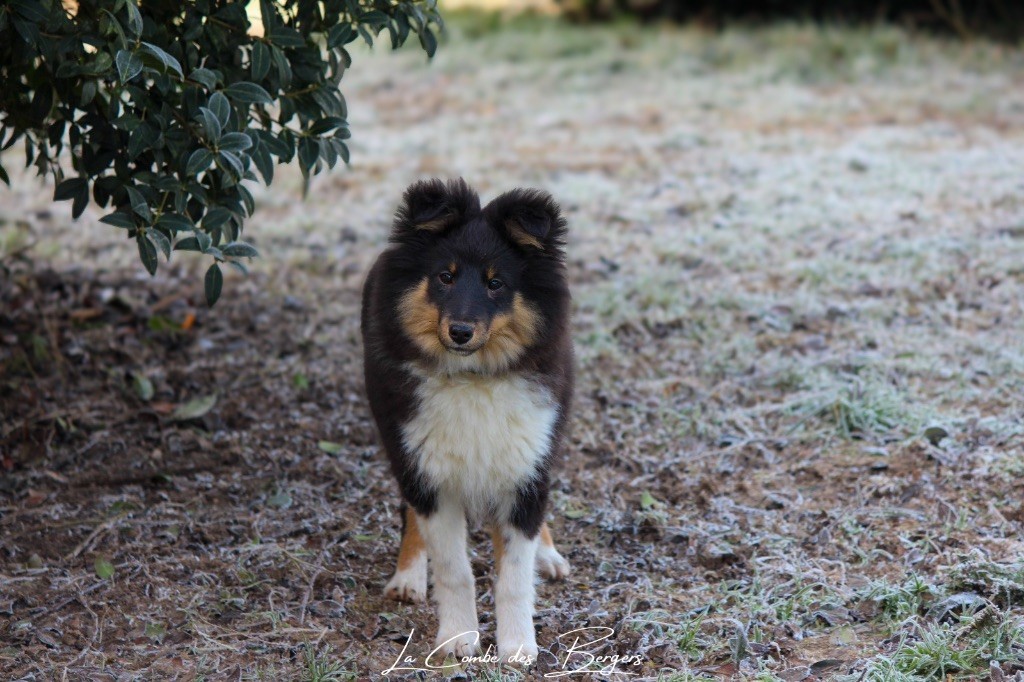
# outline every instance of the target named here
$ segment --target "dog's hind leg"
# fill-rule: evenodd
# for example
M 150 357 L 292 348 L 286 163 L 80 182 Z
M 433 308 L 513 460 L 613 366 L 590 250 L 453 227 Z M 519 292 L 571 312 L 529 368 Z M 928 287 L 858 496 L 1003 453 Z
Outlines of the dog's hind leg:
M 384 593 L 387 598 L 409 602 L 425 602 L 427 591 L 427 554 L 424 542 L 417 523 L 416 515 L 411 507 L 403 504 L 401 509 L 402 517 L 402 538 L 395 573 L 384 589 Z
M 541 525 L 539 534 L 540 538 L 536 556 L 536 566 L 540 575 L 550 580 L 558 580 L 566 578 L 571 570 L 569 562 L 558 552 L 554 546 L 547 522 Z

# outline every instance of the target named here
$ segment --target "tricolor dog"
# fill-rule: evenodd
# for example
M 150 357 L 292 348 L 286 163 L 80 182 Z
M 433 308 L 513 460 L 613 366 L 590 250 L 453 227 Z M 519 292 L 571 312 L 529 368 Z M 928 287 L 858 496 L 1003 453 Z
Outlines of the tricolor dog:
M 570 566 L 554 547 L 544 519 L 549 492 L 549 473 L 565 439 L 574 379 L 569 295 L 564 258 L 566 224 L 555 201 L 543 191 L 514 189 L 481 208 L 478 194 L 460 179 L 420 181 L 409 187 L 395 216 L 389 247 L 373 265 L 363 292 L 362 331 L 365 348 L 365 380 L 371 409 L 404 502 L 402 541 L 395 574 L 386 587 L 388 597 L 421 602 L 426 596 L 428 557 L 439 624 L 435 645 L 441 655 L 471 656 L 479 646 L 474 579 L 467 553 L 467 523 L 485 523 L 491 528 L 497 574 L 495 586 L 498 655 L 501 659 L 537 657 L 533 617 L 537 571 L 552 579 L 567 576 Z

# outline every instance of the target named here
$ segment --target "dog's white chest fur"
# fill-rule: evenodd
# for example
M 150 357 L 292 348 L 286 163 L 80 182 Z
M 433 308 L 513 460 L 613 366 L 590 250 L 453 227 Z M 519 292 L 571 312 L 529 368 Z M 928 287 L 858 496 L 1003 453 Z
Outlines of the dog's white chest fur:
M 442 495 L 455 496 L 472 515 L 503 513 L 513 501 L 513 494 L 519 486 L 530 479 L 549 447 L 558 410 L 549 390 L 521 376 L 489 377 L 474 375 L 441 376 L 420 374 L 422 381 L 417 390 L 418 405 L 415 415 L 403 428 L 404 443 L 409 452 L 414 453 L 420 470 L 429 483 L 437 487 Z

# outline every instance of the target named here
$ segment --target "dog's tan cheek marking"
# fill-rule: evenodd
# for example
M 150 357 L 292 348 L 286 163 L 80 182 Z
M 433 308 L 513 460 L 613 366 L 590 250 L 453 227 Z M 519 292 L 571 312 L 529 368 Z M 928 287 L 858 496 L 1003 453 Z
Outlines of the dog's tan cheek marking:
M 535 306 L 525 301 L 520 293 L 515 293 L 513 300 L 512 325 L 520 343 L 524 346 L 532 344 L 536 339 L 539 333 L 541 317 Z
M 523 246 L 528 246 L 539 249 L 543 248 L 542 244 L 537 238 L 530 234 L 518 223 L 512 220 L 506 221 L 505 226 L 514 241 Z
M 406 509 L 405 516 L 405 530 L 402 537 L 397 564 L 397 570 L 402 571 L 409 570 L 419 557 L 425 550 L 425 545 L 417 523 L 415 512 L 411 507 Z
M 438 354 L 443 353 L 444 349 L 437 337 L 437 333 L 440 315 L 439 310 L 428 300 L 428 281 L 425 277 L 420 283 L 401 296 L 398 305 L 398 312 L 400 321 L 405 331 L 421 349 L 428 353 Z
M 487 342 L 480 352 L 485 365 L 493 371 L 499 371 L 520 357 L 529 345 L 535 341 L 539 332 L 540 316 L 534 306 L 524 300 L 521 294 L 515 293 L 513 299 L 512 312 L 496 316 L 492 321 Z

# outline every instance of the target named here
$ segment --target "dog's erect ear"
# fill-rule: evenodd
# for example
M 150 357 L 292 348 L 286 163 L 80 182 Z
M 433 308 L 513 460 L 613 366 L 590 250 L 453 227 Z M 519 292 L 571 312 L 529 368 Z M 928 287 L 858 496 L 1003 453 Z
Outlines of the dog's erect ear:
M 560 208 L 551 195 L 544 191 L 535 189 L 515 189 L 501 195 L 492 201 L 484 210 L 489 221 L 499 229 L 503 229 L 512 241 L 528 251 L 533 249 L 559 256 L 565 243 L 566 221 L 561 214 Z
M 409 186 L 404 193 L 403 200 L 396 213 L 391 237 L 393 241 L 400 241 L 405 237 L 422 232 L 438 234 L 466 221 L 480 210 L 479 198 L 476 192 L 461 178 L 450 180 L 446 183 L 437 178 L 428 180 L 419 181 Z

